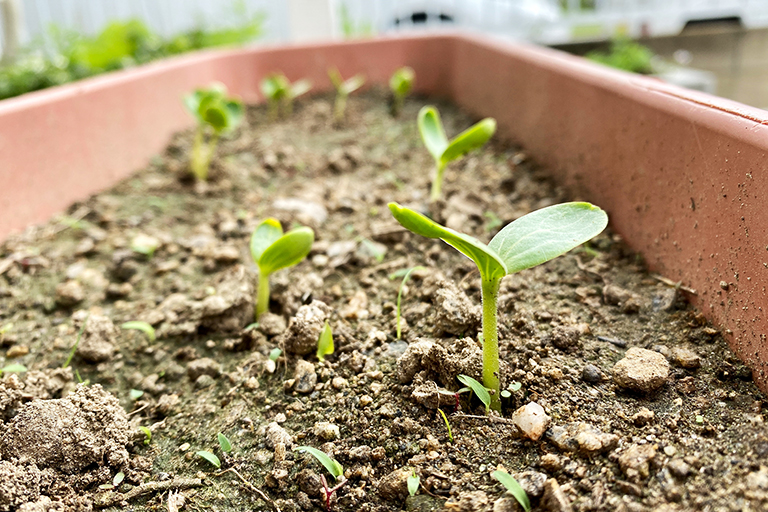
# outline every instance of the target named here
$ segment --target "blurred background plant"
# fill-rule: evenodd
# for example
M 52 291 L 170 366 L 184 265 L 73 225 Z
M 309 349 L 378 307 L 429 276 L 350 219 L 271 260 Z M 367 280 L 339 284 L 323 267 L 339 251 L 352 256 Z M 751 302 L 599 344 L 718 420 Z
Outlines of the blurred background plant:
M 612 67 L 636 73 L 645 74 L 650 74 L 654 72 L 652 59 L 653 61 L 654 54 L 652 50 L 645 46 L 625 37 L 620 37 L 612 40 L 610 48 L 607 52 L 596 50 L 588 52 L 585 56 L 591 60 Z

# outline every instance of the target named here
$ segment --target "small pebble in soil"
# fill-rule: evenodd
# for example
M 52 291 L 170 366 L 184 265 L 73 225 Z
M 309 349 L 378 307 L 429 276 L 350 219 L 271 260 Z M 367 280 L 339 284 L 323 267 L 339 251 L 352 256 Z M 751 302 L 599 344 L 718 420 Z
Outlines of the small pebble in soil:
M 644 445 L 633 444 L 624 450 L 619 456 L 618 461 L 621 469 L 629 480 L 638 483 L 648 478 L 650 473 L 650 466 L 656 455 L 658 447 L 654 444 L 642 444 Z
M 669 375 L 670 367 L 666 358 L 659 353 L 642 348 L 632 347 L 626 353 L 624 358 L 617 362 L 612 371 L 614 383 L 623 388 L 644 393 L 650 393 L 659 389 L 664 385 Z
M 549 425 L 551 419 L 540 405 L 535 402 L 531 402 L 515 411 L 512 416 L 512 421 L 524 436 L 535 441 L 541 438 Z
M 314 365 L 310 362 L 300 359 L 296 363 L 296 365 L 293 376 L 294 383 L 293 387 L 296 392 L 306 394 L 310 393 L 314 390 L 318 380 Z
M 588 383 L 596 384 L 602 381 L 604 377 L 603 373 L 600 368 L 592 364 L 586 364 L 582 370 L 581 377 L 582 380 Z
M 81 284 L 75 280 L 69 280 L 56 286 L 55 295 L 56 293 L 56 302 L 63 307 L 71 307 L 83 301 L 85 297 L 85 292 Z
M 671 352 L 671 358 L 674 364 L 686 369 L 695 369 L 701 367 L 701 359 L 699 355 L 688 347 L 676 347 Z
M 286 331 L 276 338 L 276 344 L 285 346 L 286 352 L 301 355 L 309 354 L 317 350 L 317 341 L 327 319 L 329 319 L 331 310 L 325 303 L 314 299 L 310 304 L 301 306 L 298 310 L 296 314 L 291 320 Z
M 545 482 L 542 500 L 542 504 L 545 510 L 552 512 L 570 512 L 573 510 L 569 500 L 555 479 L 551 478 Z
M 631 419 L 634 424 L 639 427 L 646 425 L 652 422 L 655 418 L 655 413 L 645 407 L 641 407 L 639 411 L 632 416 Z

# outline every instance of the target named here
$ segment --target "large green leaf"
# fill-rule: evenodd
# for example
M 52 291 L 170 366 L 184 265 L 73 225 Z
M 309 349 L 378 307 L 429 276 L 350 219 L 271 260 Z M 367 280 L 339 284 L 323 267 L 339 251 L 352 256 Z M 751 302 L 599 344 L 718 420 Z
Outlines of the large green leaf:
M 417 234 L 430 238 L 439 238 L 475 262 L 483 278 L 490 279 L 497 279 L 507 275 L 507 269 L 502 260 L 493 249 L 474 238 L 445 227 L 410 209 L 403 207 L 393 202 L 388 205 L 395 219 L 407 229 Z
M 426 106 L 421 108 L 418 115 L 418 128 L 425 146 L 436 161 L 440 160 L 449 143 L 442 124 L 438 111 L 433 106 Z
M 282 227 L 279 221 L 274 218 L 267 218 L 260 223 L 253 232 L 250 243 L 250 250 L 254 262 L 258 264 L 261 257 L 265 250 L 283 235 Z
M 221 132 L 227 129 L 228 123 L 228 112 L 224 103 L 219 98 L 206 103 L 201 118 L 217 132 Z
M 563 254 L 596 236 L 607 226 L 608 218 L 605 212 L 592 204 L 584 202 L 570 202 L 547 207 L 527 214 L 504 227 L 490 242 L 489 246 L 504 262 L 509 273 L 513 273 L 536 266 Z
M 485 118 L 452 139 L 440 157 L 443 164 L 446 164 L 461 157 L 465 154 L 481 147 L 492 137 L 496 129 L 496 121 L 492 118 Z
M 314 239 L 314 233 L 312 229 L 307 227 L 301 227 L 290 231 L 279 238 L 266 248 L 259 259 L 258 263 L 260 271 L 265 274 L 271 274 L 278 270 L 295 265 L 304 259 L 310 252 Z

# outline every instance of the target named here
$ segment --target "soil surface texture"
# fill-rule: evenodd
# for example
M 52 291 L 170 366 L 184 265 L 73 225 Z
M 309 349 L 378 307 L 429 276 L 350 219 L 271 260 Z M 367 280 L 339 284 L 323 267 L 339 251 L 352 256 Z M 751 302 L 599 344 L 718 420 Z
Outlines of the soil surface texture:
M 474 264 L 444 243 L 412 235 L 393 220 L 386 204 L 392 200 L 424 212 L 446 225 L 487 242 L 501 227 L 532 210 L 574 198 L 567 195 L 520 149 L 497 141 L 449 166 L 443 188 L 445 199 L 429 205 L 427 198 L 433 163 L 420 139 L 414 119 L 425 98 L 410 98 L 399 120 L 390 116 L 385 93 L 375 91 L 350 97 L 346 122 L 334 126 L 330 96 L 313 97 L 298 103 L 291 118 L 271 121 L 264 106 L 248 107 L 246 124 L 219 143 L 209 183 L 193 183 L 187 172 L 192 130 L 176 135 L 163 155 L 114 188 L 73 206 L 62 216 L 0 244 L 0 368 L 22 363 L 29 371 L 0 375 L 0 512 L 120 510 L 307 511 L 514 511 L 523 509 L 490 473 L 503 468 L 518 479 L 536 511 L 765 510 L 768 505 L 768 437 L 764 423 L 765 400 L 719 334 L 684 300 L 691 291 L 645 272 L 642 260 L 609 232 L 547 264 L 503 279 L 498 310 L 504 396 L 502 415 L 488 415 L 474 394 L 458 393 L 460 373 L 481 380 L 480 279 Z M 272 275 L 270 312 L 253 324 L 257 273 L 247 248 L 253 228 L 265 217 L 277 217 L 285 229 L 302 224 L 315 230 L 316 240 L 306 261 Z M 437 102 L 450 137 L 475 121 L 449 104 Z M 317 448 L 336 459 L 345 471 L 338 482 L 300 445 Z M 316 341 L 326 321 L 333 329 L 335 351 L 319 362 Z M 404 271 L 417 265 L 402 293 L 402 339 L 396 339 L 396 302 Z M 140 331 L 120 328 L 128 320 L 154 325 L 156 341 Z M 224 453 L 216 436 L 222 432 L 233 448 Z M 198 454 L 202 450 L 218 457 L 219 468 Z M 416 475 L 420 486 L 409 496 L 408 481 Z M 338 489 L 325 499 L 322 480 Z

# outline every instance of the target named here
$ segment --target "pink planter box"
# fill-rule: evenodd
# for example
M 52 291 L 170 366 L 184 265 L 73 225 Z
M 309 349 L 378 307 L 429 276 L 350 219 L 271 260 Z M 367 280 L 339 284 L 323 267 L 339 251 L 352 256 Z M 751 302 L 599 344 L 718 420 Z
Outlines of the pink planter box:
M 732 347 L 752 369 L 757 383 L 767 391 L 768 329 L 766 290 L 768 283 L 768 210 L 762 205 L 768 195 L 768 126 L 767 112 L 663 84 L 657 81 L 603 68 L 555 51 L 492 41 L 477 37 L 450 34 L 424 37 L 396 38 L 346 43 L 201 53 L 113 74 L 0 102 L 0 237 L 46 219 L 73 202 L 105 188 L 139 168 L 164 147 L 173 132 L 192 124 L 179 99 L 193 88 L 219 79 L 247 100 L 257 100 L 259 81 L 267 73 L 281 69 L 293 80 L 308 76 L 319 88 L 330 88 L 325 69 L 337 65 L 344 76 L 363 71 L 371 82 L 384 83 L 394 69 L 406 64 L 416 69 L 419 92 L 449 97 L 479 116 L 496 116 L 501 135 L 525 146 L 536 160 L 548 166 L 569 188 L 610 212 L 611 226 L 644 256 L 652 269 L 697 291 L 691 298 L 695 305 L 724 330 Z

